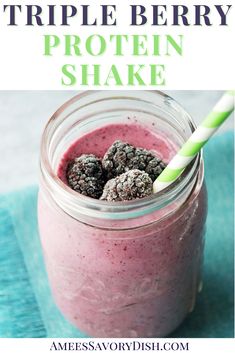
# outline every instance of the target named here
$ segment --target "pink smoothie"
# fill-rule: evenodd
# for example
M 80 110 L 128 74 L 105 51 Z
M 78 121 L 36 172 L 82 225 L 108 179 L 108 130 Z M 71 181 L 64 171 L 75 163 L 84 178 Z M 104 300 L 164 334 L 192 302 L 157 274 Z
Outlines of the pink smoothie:
M 131 123 L 129 124 L 117 124 L 109 125 L 91 132 L 85 135 L 75 142 L 67 151 L 63 157 L 59 167 L 58 174 L 61 180 L 67 183 L 65 173 L 69 161 L 82 154 L 94 154 L 99 157 L 103 157 L 108 148 L 112 145 L 115 140 L 122 140 L 123 142 L 127 142 L 137 147 L 142 147 L 156 152 L 160 158 L 167 162 L 172 158 L 176 150 L 175 145 L 164 136 L 157 135 L 140 125 Z
M 89 335 L 99 337 L 162 337 L 172 332 L 193 309 L 199 284 L 203 250 L 204 227 L 206 216 L 206 200 L 205 188 L 191 192 L 186 202 L 169 214 L 163 210 L 160 217 L 154 213 L 146 216 L 146 225 L 140 226 L 139 217 L 131 221 L 131 226 L 124 229 L 112 229 L 112 221 L 106 220 L 101 228 L 76 220 L 64 212 L 44 193 L 39 193 L 39 224 L 42 244 L 50 283 L 55 300 L 62 313 L 77 327 Z M 164 161 L 168 162 L 175 153 L 175 145 L 164 136 L 151 132 L 142 126 L 133 124 L 118 124 L 103 127 L 83 136 L 68 149 L 62 158 L 58 170 L 58 177 L 66 183 L 65 172 L 69 160 L 84 153 L 92 153 L 101 157 L 115 140 L 120 139 L 139 147 L 155 150 Z

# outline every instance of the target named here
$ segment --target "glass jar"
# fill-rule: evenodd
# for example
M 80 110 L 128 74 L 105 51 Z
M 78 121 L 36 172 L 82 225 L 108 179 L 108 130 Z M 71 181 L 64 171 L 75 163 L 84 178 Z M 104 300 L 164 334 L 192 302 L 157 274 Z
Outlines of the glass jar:
M 206 191 L 203 181 L 204 176 L 202 154 L 198 155 L 175 182 L 163 191 L 142 199 L 126 202 L 111 203 L 86 197 L 75 192 L 59 179 L 57 171 L 62 157 L 74 141 L 95 129 L 115 123 L 128 124 L 133 117 L 135 123 L 143 125 L 151 131 L 155 130 L 179 148 L 195 129 L 193 121 L 180 105 L 167 95 L 154 91 L 89 91 L 78 95 L 64 105 L 52 116 L 45 129 L 42 137 L 40 167 L 41 176 L 38 203 L 38 215 L 41 241 L 50 284 L 55 301 L 66 318 L 82 331 L 92 336 L 101 337 L 162 337 L 171 333 L 193 309 L 197 292 L 200 288 L 207 201 Z

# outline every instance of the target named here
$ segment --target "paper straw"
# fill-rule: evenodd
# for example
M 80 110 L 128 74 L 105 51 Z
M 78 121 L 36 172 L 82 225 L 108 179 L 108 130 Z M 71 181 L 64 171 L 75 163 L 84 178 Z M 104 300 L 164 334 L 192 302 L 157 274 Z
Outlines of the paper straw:
M 180 175 L 188 164 L 193 160 L 196 155 L 205 144 L 210 138 L 230 115 L 234 108 L 234 99 L 235 91 L 228 91 L 223 95 L 209 115 L 205 119 L 198 127 L 187 141 L 169 163 L 163 171 L 158 177 L 153 184 L 153 193 L 159 192 L 174 182 Z

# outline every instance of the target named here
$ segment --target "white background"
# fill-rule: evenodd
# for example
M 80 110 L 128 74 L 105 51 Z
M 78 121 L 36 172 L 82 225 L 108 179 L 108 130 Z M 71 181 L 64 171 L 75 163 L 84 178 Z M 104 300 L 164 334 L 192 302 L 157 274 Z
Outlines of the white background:
M 120 0 L 105 2 L 101 0 L 91 1 L 86 0 L 80 1 L 72 0 L 68 3 L 78 6 L 78 15 L 71 20 L 71 26 L 65 27 L 58 26 L 54 27 L 36 27 L 25 26 L 25 10 L 19 17 L 19 26 L 7 26 L 8 20 L 8 12 L 3 13 L 1 1 L 0 10 L 0 43 L 1 47 L 0 84 L 0 89 L 62 89 L 61 80 L 61 66 L 67 63 L 75 65 L 101 63 L 103 66 L 103 70 L 106 74 L 111 64 L 117 64 L 120 68 L 122 75 L 126 64 L 136 63 L 153 64 L 161 63 L 166 65 L 166 85 L 163 89 L 234 89 L 234 65 L 235 59 L 234 42 L 235 34 L 234 7 L 230 11 L 228 18 L 229 26 L 219 26 L 219 17 L 212 4 L 234 4 L 232 0 L 216 0 L 175 1 L 159 0 L 157 4 L 167 4 L 169 24 L 172 17 L 171 4 L 184 4 L 189 7 L 190 21 L 194 23 L 194 9 L 193 4 L 211 5 L 211 20 L 214 25 L 210 27 L 200 26 L 179 27 L 171 26 L 151 26 L 151 3 L 156 4 L 155 1 L 147 0 L 124 1 Z M 128 53 L 123 57 L 112 57 L 112 52 L 108 51 L 106 55 L 95 58 L 91 56 L 79 57 L 63 57 L 64 48 L 62 44 L 55 52 L 55 56 L 49 57 L 43 56 L 44 46 L 43 34 L 55 34 L 63 38 L 63 34 L 76 34 L 83 38 L 95 33 L 108 37 L 111 33 L 128 34 L 157 34 L 162 35 L 166 34 L 175 35 L 184 34 L 183 56 L 174 55 L 170 57 L 131 57 Z M 117 26 L 80 27 L 81 15 L 79 4 L 91 4 L 92 16 L 100 16 L 99 3 L 117 4 Z M 144 4 L 148 9 L 147 14 L 150 22 L 144 26 L 130 27 L 130 10 L 128 4 Z M 68 4 L 65 0 L 34 1 L 29 3 L 37 4 L 45 7 L 43 14 L 46 21 L 46 4 Z M 28 4 L 29 0 L 15 1 L 6 1 L 7 4 Z M 85 89 L 78 85 L 67 88 L 69 89 Z M 58 23 L 60 18 L 58 9 L 57 15 Z M 114 85 L 108 88 L 116 88 Z M 95 88 L 90 85 L 89 89 Z
M 134 339 L 136 341 L 144 343 L 150 342 L 155 344 L 159 343 L 160 349 L 157 351 L 155 348 L 154 352 L 182 352 L 197 353 L 201 352 L 216 353 L 229 353 L 234 352 L 234 339 L 178 339 L 162 338 L 164 339 Z M 133 339 L 65 339 L 44 339 L 12 339 L 4 340 L 0 341 L 0 348 L 1 352 L 6 353 L 10 353 L 15 352 L 15 347 L 17 344 L 17 353 L 48 353 L 51 351 L 55 352 L 55 349 L 50 350 L 54 341 L 57 348 L 59 343 L 63 344 L 67 343 L 68 348 L 68 342 L 73 343 L 73 347 L 75 347 L 75 342 L 86 342 L 90 341 L 95 342 L 95 345 L 105 343 L 105 344 L 110 343 L 110 346 L 112 346 L 112 342 L 133 342 Z M 187 342 L 189 349 L 184 351 L 180 345 L 181 341 L 185 345 Z M 113 352 L 119 352 L 114 350 L 108 349 L 107 351 L 108 353 Z M 131 350 L 129 351 L 125 350 L 124 352 L 128 352 L 132 353 L 135 351 Z M 161 347 L 166 343 L 165 350 Z M 97 352 L 106 352 L 105 349 L 101 351 L 97 350 Z M 137 350 L 134 352 L 144 352 L 141 350 Z M 171 347 L 170 344 L 173 344 L 172 349 L 168 349 Z M 176 350 L 177 345 L 178 349 Z
M 55 349 L 50 350 L 54 341 L 57 348 L 59 343 L 64 344 L 69 342 L 73 343 L 74 348 L 76 342 L 86 342 L 90 341 L 95 342 L 95 345 L 105 343 L 109 343 L 111 347 L 113 342 L 129 342 L 129 344 L 134 341 L 145 343 L 149 342 L 157 344 L 158 342 L 160 349 L 157 351 L 155 348 L 154 352 L 181 352 L 197 353 L 201 352 L 210 353 L 227 353 L 234 352 L 234 339 L 192 339 L 173 339 L 169 338 L 147 339 L 126 339 L 128 338 L 120 339 L 109 339 L 105 338 L 87 339 L 47 339 L 22 339 L 18 340 L 14 339 L 7 339 L 0 341 L 0 348 L 2 353 L 46 353 L 51 351 L 55 352 Z M 189 350 L 183 350 L 179 343 L 188 344 Z M 106 350 L 108 351 L 102 350 L 102 352 L 118 352 L 114 350 L 108 349 Z M 144 352 L 139 349 L 134 352 Z M 133 353 L 134 350 L 127 351 Z M 165 343 L 165 349 L 162 348 Z M 97 352 L 101 352 L 98 349 Z M 121 352 L 127 352 L 126 350 Z

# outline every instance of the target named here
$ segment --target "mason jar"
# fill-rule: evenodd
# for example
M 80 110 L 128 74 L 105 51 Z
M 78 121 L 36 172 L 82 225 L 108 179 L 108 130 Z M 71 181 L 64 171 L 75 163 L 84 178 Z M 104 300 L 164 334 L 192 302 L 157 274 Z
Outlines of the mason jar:
M 58 169 L 65 152 L 80 138 L 85 137 L 98 129 L 116 124 L 137 124 L 171 142 L 172 154 L 185 142 L 195 129 L 195 124 L 187 112 L 174 100 L 161 92 L 153 91 L 90 91 L 79 94 L 59 108 L 49 121 L 44 130 L 41 143 L 40 172 L 40 186 L 38 200 L 38 217 L 41 242 L 50 285 L 55 302 L 64 316 L 80 330 L 91 336 L 98 337 L 163 337 L 170 334 L 194 308 L 197 293 L 201 287 L 201 274 L 207 203 L 206 189 L 203 181 L 204 177 L 202 153 L 199 153 L 178 179 L 164 190 L 148 197 L 126 202 L 108 202 L 87 197 L 74 191 L 58 177 Z M 140 143 L 145 146 L 144 138 Z

